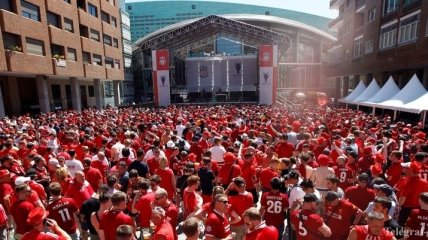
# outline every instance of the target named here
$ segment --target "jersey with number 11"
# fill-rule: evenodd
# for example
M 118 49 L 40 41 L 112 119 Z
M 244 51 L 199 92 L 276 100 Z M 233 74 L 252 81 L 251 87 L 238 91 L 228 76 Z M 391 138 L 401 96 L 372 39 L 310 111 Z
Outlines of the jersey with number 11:
M 48 217 L 55 220 L 61 228 L 69 234 L 74 233 L 76 232 L 77 226 L 75 221 L 74 214 L 78 212 L 78 209 L 76 204 L 73 199 L 69 198 L 61 198 L 54 201 L 48 205 L 47 210 L 49 211 L 49 215 Z

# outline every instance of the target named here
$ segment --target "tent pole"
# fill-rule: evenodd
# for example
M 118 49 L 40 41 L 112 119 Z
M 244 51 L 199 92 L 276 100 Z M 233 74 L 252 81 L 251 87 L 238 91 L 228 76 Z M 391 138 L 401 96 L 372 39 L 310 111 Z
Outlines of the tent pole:
M 372 113 L 373 117 L 375 116 L 376 108 L 374 106 L 372 109 Z
M 348 104 L 346 102 L 346 109 L 348 109 Z
M 357 105 L 357 111 L 359 111 L 359 105 Z
M 422 124 L 423 130 L 425 127 L 426 115 L 427 111 L 425 110 L 423 115 L 423 119 Z
M 397 114 L 397 110 L 394 110 L 394 114 L 393 119 L 395 122 Z

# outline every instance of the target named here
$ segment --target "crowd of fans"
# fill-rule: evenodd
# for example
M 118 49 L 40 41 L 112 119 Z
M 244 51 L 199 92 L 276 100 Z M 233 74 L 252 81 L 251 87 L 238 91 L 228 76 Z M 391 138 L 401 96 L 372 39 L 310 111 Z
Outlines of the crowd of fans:
M 182 232 L 189 239 L 294 239 L 303 240 L 326 239 L 340 240 L 345 239 L 404 239 L 417 240 L 428 239 L 428 142 L 421 122 L 415 125 L 393 121 L 387 116 L 374 116 L 353 110 L 322 107 L 274 107 L 253 105 L 225 106 L 171 106 L 167 108 L 110 108 L 103 110 L 86 109 L 80 113 L 70 111 L 42 114 L 36 118 L 26 116 L 3 118 L 0 122 L 0 233 L 3 239 L 89 239 L 93 240 L 134 239 L 177 240 Z

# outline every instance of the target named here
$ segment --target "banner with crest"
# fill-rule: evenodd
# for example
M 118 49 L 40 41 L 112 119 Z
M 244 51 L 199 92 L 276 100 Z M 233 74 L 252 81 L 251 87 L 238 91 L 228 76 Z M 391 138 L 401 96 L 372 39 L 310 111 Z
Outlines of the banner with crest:
M 269 105 L 275 104 L 276 98 L 276 92 L 278 77 L 278 58 L 277 60 L 278 49 L 277 45 L 263 45 L 259 47 L 259 103 Z
M 156 106 L 166 106 L 170 105 L 170 91 L 169 62 L 169 51 L 164 49 L 160 50 L 153 50 L 152 53 L 153 77 L 153 84 L 154 102 Z

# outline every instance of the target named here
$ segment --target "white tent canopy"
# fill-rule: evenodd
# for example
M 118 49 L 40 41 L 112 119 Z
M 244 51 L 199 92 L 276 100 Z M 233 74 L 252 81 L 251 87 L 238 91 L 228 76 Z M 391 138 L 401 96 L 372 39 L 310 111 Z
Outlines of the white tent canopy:
M 374 78 L 369 85 L 364 91 L 363 93 L 362 93 L 356 98 L 351 102 L 353 102 L 357 104 L 359 104 L 359 102 L 362 102 L 370 98 L 376 94 L 380 89 L 380 88 L 376 80 Z
M 428 93 L 426 93 L 417 99 L 404 105 L 402 110 L 401 108 L 400 111 L 404 111 L 414 113 L 420 114 L 423 111 L 427 111 L 428 109 Z
M 378 103 L 385 101 L 389 99 L 399 92 L 400 90 L 396 84 L 392 77 L 390 77 L 383 87 L 378 91 L 375 95 L 363 102 L 359 102 L 359 105 L 367 106 L 376 107 Z
M 405 104 L 409 103 L 417 99 L 427 93 L 426 89 L 423 86 L 418 78 L 415 74 L 401 91 L 396 94 L 392 97 L 385 101 L 378 103 L 376 107 L 389 109 L 401 111 L 406 111 Z
M 356 98 L 362 93 L 363 93 L 366 88 L 366 87 L 363 81 L 361 79 L 359 83 L 357 86 L 349 95 L 344 98 L 340 99 L 339 102 L 348 103 L 352 103 L 352 101 Z

